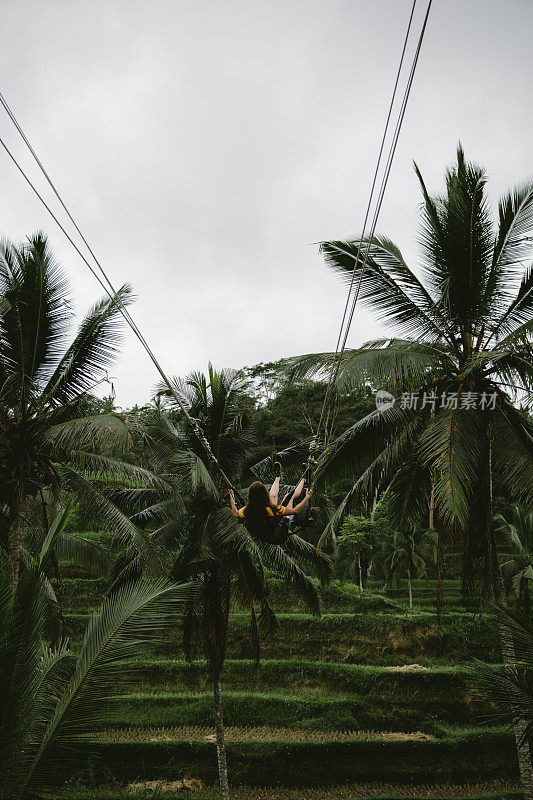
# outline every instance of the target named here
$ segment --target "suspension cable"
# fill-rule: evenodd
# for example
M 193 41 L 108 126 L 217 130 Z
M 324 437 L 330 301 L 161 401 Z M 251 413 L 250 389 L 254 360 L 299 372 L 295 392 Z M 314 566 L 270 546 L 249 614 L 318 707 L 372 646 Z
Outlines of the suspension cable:
M 357 251 L 354 257 L 354 265 L 346 303 L 325 395 L 316 434 L 311 443 L 308 466 L 311 467 L 314 460 L 314 454 L 317 448 L 323 423 L 326 432 L 330 414 L 330 400 L 333 387 L 336 382 L 361 289 L 363 277 L 366 269 L 379 216 L 407 106 L 433 0 L 429 0 L 403 97 L 386 164 L 368 237 L 364 238 L 365 230 L 373 195 L 377 173 L 379 169 L 383 146 L 388 127 L 412 20 L 415 3 L 413 5 L 405 39 L 386 125 L 383 137 L 362 232 L 359 239 Z M 358 271 L 358 280 L 352 298 L 352 292 Z M 361 251 L 365 244 L 365 251 L 361 261 Z
M 93 275 L 105 293 L 116 305 L 129 326 L 147 353 L 180 409 L 191 425 L 196 436 L 201 443 L 209 459 L 218 470 L 228 489 L 232 491 L 239 497 L 238 493 L 216 457 L 198 421 L 189 412 L 172 383 L 166 374 L 151 348 L 130 314 L 126 306 L 115 288 L 64 204 L 49 177 L 47 179 L 83 240 L 101 272 L 103 279 L 90 263 L 56 215 L 39 192 L 27 174 L 20 165 L 4 140 L 0 136 L 0 144 L 31 189 Z M 7 104 L 2 96 L 0 103 L 5 108 Z M 41 164 L 41 171 L 46 174 L 44 168 Z M 39 164 L 39 160 L 34 156 Z
M 97 271 L 84 254 L 20 165 L 4 140 L 0 136 L 0 144 L 33 192 L 78 254 L 109 298 L 115 303 L 127 323 L 145 350 L 178 406 L 191 425 L 195 434 L 202 445 L 209 459 L 218 470 L 228 489 L 235 492 L 235 488 L 218 461 L 198 421 L 192 417 L 141 331 L 138 327 L 60 194 L 4 97 L 0 92 L 0 102 L 25 144 L 96 265 Z M 350 306 L 350 299 L 355 282 L 356 270 L 359 260 L 382 157 L 407 46 L 417 0 L 413 0 L 412 6 L 381 143 L 363 227 L 338 337 L 330 378 L 327 387 L 317 431 L 311 443 L 308 462 L 308 469 L 312 466 L 333 385 L 337 378 L 342 357 L 353 318 L 374 233 L 399 136 L 432 2 L 429 0 L 427 10 L 402 104 L 378 197 L 367 248 L 363 260 L 356 289 Z

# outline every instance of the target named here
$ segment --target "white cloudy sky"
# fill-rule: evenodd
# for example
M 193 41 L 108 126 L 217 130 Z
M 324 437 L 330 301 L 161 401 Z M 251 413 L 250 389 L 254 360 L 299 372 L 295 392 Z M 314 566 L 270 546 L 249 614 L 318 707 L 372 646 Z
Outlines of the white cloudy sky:
M 343 286 L 323 266 L 314 241 L 352 236 L 360 229 L 411 0 L 67 0 L 1 0 L 0 87 L 115 283 L 131 281 L 138 297 L 132 313 L 168 371 L 175 374 L 205 368 L 209 359 L 217 366 L 242 366 L 293 354 L 334 348 L 344 297 Z M 416 262 L 418 188 L 411 164 L 415 158 L 433 191 L 439 191 L 445 166 L 451 162 L 459 138 L 469 157 L 486 165 L 493 197 L 531 175 L 531 39 L 533 4 L 528 0 L 434 0 L 418 71 L 378 228 L 396 241 L 412 261 Z M 70 274 L 79 314 L 102 292 L 44 213 L 4 154 L 0 153 L 0 233 L 16 241 L 38 229 L 47 230 L 58 258 Z M 120 405 L 147 402 L 157 381 L 153 368 L 130 334 L 112 372 Z M 354 346 L 381 330 L 371 313 L 359 311 L 349 340 Z M 29 168 L 30 162 L 4 115 L 0 115 L 0 133 Z M 417 25 L 425 3 L 419 0 Z

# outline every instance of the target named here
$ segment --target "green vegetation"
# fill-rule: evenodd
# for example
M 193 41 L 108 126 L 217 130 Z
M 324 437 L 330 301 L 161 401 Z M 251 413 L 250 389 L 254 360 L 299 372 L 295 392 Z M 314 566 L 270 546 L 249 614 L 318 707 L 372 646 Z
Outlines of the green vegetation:
M 191 594 L 187 587 L 176 587 L 164 582 L 140 583 L 129 585 L 103 604 L 98 614 L 93 616 L 87 628 L 79 654 L 74 658 L 63 643 L 52 649 L 43 646 L 47 617 L 44 568 L 55 540 L 49 536 L 37 561 L 24 570 L 15 584 L 11 565 L 5 553 L 0 556 L 0 618 L 2 634 L 0 641 L 0 717 L 1 721 L 0 756 L 2 766 L 1 799 L 20 800 L 33 794 L 44 784 L 54 783 L 60 774 L 66 775 L 82 761 L 79 748 L 72 748 L 73 739 L 83 735 L 100 716 L 102 704 L 108 697 L 110 685 L 123 677 L 124 669 L 121 660 L 132 655 L 146 638 L 153 625 L 163 625 L 176 603 L 183 603 Z M 61 534 L 57 525 L 52 531 Z
M 501 566 L 502 576 L 507 585 L 511 584 L 517 599 L 518 604 L 527 614 L 531 606 L 531 583 L 533 579 L 533 512 L 528 512 L 519 506 L 515 506 L 510 510 L 509 521 L 501 514 L 496 515 L 494 520 L 496 541 L 504 555 Z
M 481 764 L 484 778 L 511 779 L 516 773 L 513 736 L 506 730 L 468 732 L 456 731 L 454 735 L 438 739 L 397 741 L 376 739 L 369 735 L 349 741 L 337 741 L 333 735 L 329 741 L 255 741 L 244 735 L 240 741 L 228 741 L 228 766 L 236 784 L 259 786 L 276 784 L 288 786 L 312 786 L 363 780 L 405 783 L 430 781 L 437 773 L 447 782 L 465 782 L 479 777 Z M 163 778 L 168 780 L 175 775 L 191 775 L 211 784 L 218 775 L 212 757 L 213 744 L 200 739 L 201 734 L 190 741 L 172 737 L 171 731 L 162 741 L 153 741 L 158 737 L 149 731 L 147 740 L 134 736 L 115 742 L 111 740 L 100 743 L 101 765 L 95 767 L 97 777 L 110 771 L 115 778 L 124 780 L 133 775 L 143 779 Z M 91 748 L 100 744 L 91 740 Z
M 313 495 L 319 506 L 317 527 L 292 528 L 278 546 L 239 522 L 229 506 L 231 484 L 244 496 L 250 480 L 268 480 L 274 459 L 283 461 L 283 494 L 297 479 L 320 421 L 332 353 L 309 355 L 234 371 L 209 368 L 161 387 L 150 405 L 122 412 L 91 394 L 116 352 L 120 332 L 118 303 L 130 301 L 129 287 L 94 306 L 67 348 L 66 282 L 42 234 L 22 246 L 2 245 L 0 260 L 0 798 L 20 800 L 145 797 L 306 800 L 348 800 L 355 797 L 516 798 L 533 799 L 533 771 L 529 748 L 531 716 L 533 423 L 516 398 L 530 400 L 533 383 L 533 273 L 522 266 L 531 253 L 533 186 L 527 185 L 502 198 L 497 226 L 488 214 L 484 173 L 459 150 L 442 196 L 430 197 L 421 176 L 423 257 L 421 279 L 410 270 L 397 247 L 386 238 L 322 244 L 327 263 L 350 281 L 360 244 L 369 246 L 369 259 L 361 275 L 361 297 L 397 326 L 396 337 L 344 351 L 332 396 L 335 408 L 327 434 L 321 429 Z M 376 409 L 371 395 L 385 387 L 398 397 L 388 408 Z M 415 394 L 427 399 L 420 406 L 408 400 Z
M 420 797 L 436 800 L 508 800 L 519 800 L 522 792 L 511 788 L 509 783 L 504 780 L 497 780 L 492 782 L 451 786 L 449 784 L 439 785 L 432 782 L 426 785 L 406 784 L 405 785 L 376 783 L 350 784 L 339 787 L 301 788 L 283 788 L 277 789 L 257 787 L 236 787 L 232 793 L 236 800 L 357 800 L 361 798 L 368 800 L 401 800 Z M 215 800 L 219 795 L 215 792 L 204 792 L 200 781 L 193 779 L 186 779 L 182 781 L 140 781 L 132 783 L 127 790 L 114 789 L 100 790 L 102 789 L 81 790 L 73 789 L 67 792 L 63 792 L 57 797 L 73 800 L 125 800 L 129 798 L 136 800 L 145 800 L 148 791 L 150 797 L 156 800 L 167 800 L 170 792 L 180 792 L 169 796 L 177 797 L 181 800 Z
M 402 613 L 396 614 L 367 612 L 347 614 L 323 614 L 320 618 L 304 613 L 281 613 L 276 616 L 277 626 L 275 634 L 265 633 L 261 640 L 261 653 L 265 657 L 299 658 L 315 658 L 325 661 L 339 661 L 348 663 L 387 664 L 397 665 L 410 663 L 415 653 L 417 661 L 426 664 L 428 660 L 442 664 L 471 657 L 485 657 L 492 662 L 502 657 L 497 627 L 490 618 L 477 619 L 466 613 L 452 613 L 448 615 L 445 626 L 439 630 L 435 623 L 435 614 L 430 612 Z M 249 638 L 249 615 L 243 612 L 231 615 L 227 638 L 227 653 L 231 658 L 254 658 L 253 642 Z M 182 629 L 177 623 L 166 637 L 160 636 L 153 646 L 154 653 L 174 654 L 181 651 Z M 85 627 L 87 615 L 78 615 L 65 618 L 65 627 L 74 646 Z

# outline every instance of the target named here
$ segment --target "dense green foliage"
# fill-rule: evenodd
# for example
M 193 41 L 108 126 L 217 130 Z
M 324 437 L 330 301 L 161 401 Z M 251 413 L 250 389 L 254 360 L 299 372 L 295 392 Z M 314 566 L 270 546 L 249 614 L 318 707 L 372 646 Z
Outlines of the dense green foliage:
M 60 774 L 66 775 L 87 758 L 87 752 L 75 738 L 90 730 L 101 717 L 103 705 L 108 698 L 111 690 L 126 675 L 121 661 L 137 652 L 142 642 L 150 635 L 154 625 L 162 626 L 177 603 L 183 603 L 190 595 L 190 587 L 176 587 L 164 582 L 129 585 L 104 602 L 100 610 L 88 621 L 79 651 L 75 656 L 64 642 L 52 649 L 43 645 L 49 609 L 44 589 L 43 569 L 54 540 L 49 536 L 37 561 L 23 571 L 15 587 L 12 566 L 4 553 L 0 558 L 0 756 L 2 766 L 0 797 L 6 800 L 24 800 L 41 796 L 42 787 L 55 782 Z
M 533 185 L 522 186 L 501 199 L 497 224 L 490 218 L 483 169 L 467 162 L 459 146 L 456 164 L 446 172 L 444 194 L 432 197 L 417 169 L 423 195 L 421 273 L 411 271 L 398 248 L 386 238 L 322 243 L 326 262 L 350 282 L 361 243 L 369 248 L 361 278 L 361 298 L 396 327 L 392 336 L 343 353 L 324 429 L 319 428 L 333 354 L 324 353 L 251 366 L 238 371 L 209 367 L 161 387 L 149 405 L 119 412 L 112 397 L 93 397 L 118 349 L 121 305 L 131 301 L 128 286 L 92 307 L 70 345 L 67 282 L 41 233 L 20 246 L 2 244 L 0 263 L 0 798 L 33 800 L 67 778 L 88 782 L 97 798 L 101 783 L 113 781 L 136 796 L 136 781 L 164 780 L 179 798 L 192 780 L 207 796 L 218 772 L 222 800 L 230 800 L 227 764 L 234 783 L 251 787 L 322 787 L 361 782 L 421 787 L 428 782 L 489 781 L 478 794 L 510 790 L 519 772 L 527 800 L 533 797 L 533 776 L 528 741 L 531 711 L 533 428 L 527 409 L 518 405 L 533 394 L 533 272 L 523 266 L 532 253 Z M 317 528 L 294 526 L 273 545 L 264 532 L 238 522 L 229 482 L 244 496 L 252 479 L 270 483 L 274 461 L 282 461 L 282 494 L 296 482 L 318 431 L 319 463 L 310 476 L 319 510 Z M 392 391 L 396 403 L 377 408 L 372 396 L 378 388 Z M 501 603 L 497 612 L 485 602 L 491 596 Z M 517 738 L 497 724 L 513 724 Z M 180 602 L 185 614 L 171 613 Z
M 417 168 L 423 199 L 421 210 L 421 264 L 417 274 L 407 265 L 398 246 L 382 235 L 366 240 L 324 242 L 321 248 L 327 263 L 346 283 L 351 281 L 354 268 L 361 268 L 361 301 L 386 318 L 396 332 L 393 338 L 383 338 L 343 352 L 337 387 L 370 387 L 392 391 L 397 402 L 370 414 L 345 429 L 329 446 L 319 466 L 325 482 L 353 476 L 354 480 L 336 514 L 336 520 L 357 496 L 372 504 L 377 494 L 389 489 L 396 501 L 392 507 L 395 529 L 406 530 L 415 524 L 424 526 L 431 503 L 435 525 L 461 537 L 465 546 L 465 587 L 500 597 L 492 527 L 494 475 L 509 496 L 528 505 L 533 497 L 533 421 L 516 403 L 518 397 L 530 400 L 533 387 L 533 271 L 525 266 L 532 254 L 530 231 L 533 227 L 533 186 L 530 182 L 506 194 L 499 203 L 497 226 L 490 216 L 484 169 L 467 161 L 459 145 L 456 163 L 446 171 L 444 193 L 431 196 Z M 330 368 L 333 353 L 303 356 L 293 362 L 293 376 L 321 375 Z M 361 244 L 369 259 L 359 264 Z

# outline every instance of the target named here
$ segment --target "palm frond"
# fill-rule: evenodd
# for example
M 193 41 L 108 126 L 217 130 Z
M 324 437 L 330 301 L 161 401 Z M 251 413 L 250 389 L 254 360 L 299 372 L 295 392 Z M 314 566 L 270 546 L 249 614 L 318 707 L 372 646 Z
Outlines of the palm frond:
M 203 489 L 214 498 L 218 498 L 218 490 L 203 460 L 194 452 L 188 451 L 183 453 L 176 453 L 170 461 L 169 465 L 189 492 L 196 493 L 199 489 Z
M 112 486 L 116 481 L 121 483 L 120 488 L 158 489 L 162 491 L 168 491 L 169 483 L 163 478 L 140 466 L 105 455 L 79 450 L 70 450 L 68 454 L 68 462 L 89 478 L 93 480 L 103 480 L 108 486 Z
M 67 403 L 91 389 L 115 359 L 122 337 L 121 330 L 123 318 L 120 310 L 121 306 L 130 304 L 133 299 L 131 287 L 126 284 L 117 291 L 115 298 L 104 298 L 92 307 L 81 324 L 77 335 L 51 376 L 42 393 L 51 402 L 59 404 Z
M 298 465 L 299 467 L 303 456 L 307 455 L 311 438 L 307 440 L 299 441 L 281 450 L 272 453 L 254 464 L 250 467 L 250 471 L 260 479 L 266 482 L 272 474 L 274 461 L 279 460 L 283 462 L 289 462 L 298 459 Z
M 43 440 L 67 452 L 73 449 L 81 449 L 89 447 L 105 447 L 111 445 L 125 451 L 131 443 L 128 426 L 123 418 L 117 414 L 98 414 L 74 419 L 51 426 L 44 432 Z
M 0 785 L 0 797 L 8 799 L 19 796 L 19 781 L 25 770 L 27 749 L 30 744 L 33 725 L 33 700 L 35 688 L 35 679 L 38 672 L 42 638 L 44 633 L 46 610 L 46 601 L 42 588 L 43 576 L 35 563 L 23 571 L 14 591 L 10 564 L 6 556 L 0 552 L 0 580 L 2 609 L 1 613 L 6 624 L 2 631 L 0 651 L 0 755 L 2 766 L 2 781 Z
M 177 586 L 161 580 L 149 582 L 137 582 L 123 587 L 105 600 L 99 612 L 90 620 L 78 658 L 67 686 L 58 701 L 37 748 L 23 788 L 37 785 L 57 770 L 59 766 L 64 770 L 64 761 L 71 753 L 72 735 L 88 730 L 99 714 L 109 692 L 124 675 L 123 660 L 137 654 L 140 646 L 153 637 L 154 630 L 160 630 L 176 608 L 184 604 L 197 587 L 192 584 Z
M 486 181 L 484 170 L 474 164 L 466 162 L 463 150 L 459 144 L 457 151 L 457 164 L 446 172 L 446 192 L 444 197 L 430 198 L 419 169 L 415 166 L 424 196 L 422 239 L 425 256 L 425 277 L 432 293 L 439 298 L 439 306 L 449 322 L 450 327 L 465 343 L 467 335 L 475 335 L 484 324 L 490 322 L 491 307 L 486 292 L 493 250 L 494 234 L 484 190 Z
M 104 529 L 106 528 L 114 533 L 117 540 L 126 545 L 134 544 L 139 550 L 145 550 L 148 555 L 155 555 L 148 537 L 134 525 L 132 521 L 93 484 L 69 466 L 58 464 L 54 466 L 62 476 L 65 487 L 70 488 L 77 493 L 90 508 L 91 515 L 100 520 Z
M 6 298 L 2 297 L 0 297 L 0 316 L 2 316 L 10 310 L 11 306 L 9 302 Z
M 432 344 L 410 340 L 386 338 L 368 342 L 359 348 L 345 350 L 340 357 L 338 375 L 336 384 L 339 391 L 367 388 L 388 390 L 396 393 L 400 391 L 411 391 L 426 383 L 429 376 L 433 377 L 447 374 L 456 366 L 441 342 Z M 328 377 L 337 358 L 336 353 L 317 353 L 293 358 L 289 360 L 290 373 L 293 378 Z
M 49 561 L 51 553 L 57 546 L 59 540 L 67 524 L 70 511 L 70 502 L 65 507 L 57 513 L 47 533 L 43 542 L 37 563 L 39 568 L 43 571 L 45 571 Z
M 131 514 L 132 521 L 143 527 L 170 523 L 179 524 L 185 515 L 187 507 L 181 492 L 150 505 L 145 505 L 138 511 Z M 113 491 L 111 494 L 112 499 L 120 503 L 122 492 Z
M 405 457 L 402 468 L 398 470 L 389 484 L 390 494 L 389 512 L 391 525 L 403 529 L 418 523 L 426 517 L 431 491 L 431 473 L 421 462 L 419 456 L 412 453 Z
M 519 665 L 514 666 L 498 667 L 475 660 L 472 665 L 474 681 L 481 694 L 494 705 L 493 710 L 487 715 L 486 722 L 493 724 L 512 724 L 521 719 L 527 723 L 526 736 L 533 724 L 533 670 Z
M 494 422 L 494 462 L 502 481 L 518 501 L 528 506 L 533 498 L 533 423 L 525 414 L 521 414 L 513 405 L 501 396 Z
M 291 558 L 296 559 L 312 573 L 316 574 L 319 579 L 324 582 L 330 579 L 332 575 L 332 562 L 331 557 L 306 540 L 296 534 L 291 534 L 287 539 L 285 545 L 285 549 L 287 553 Z
M 339 479 L 350 479 L 355 475 L 359 475 L 380 456 L 391 439 L 412 427 L 416 416 L 425 419 L 429 412 L 409 410 L 401 408 L 399 402 L 389 408 L 372 412 L 357 422 L 345 431 L 332 442 L 318 460 L 316 471 L 316 481 L 326 480 L 331 481 Z
M 0 358 L 4 374 L 2 378 L 4 399 L 9 397 L 9 405 L 14 406 L 17 402 L 30 403 L 38 393 L 39 376 L 49 370 L 55 359 L 65 330 L 68 315 L 63 302 L 66 290 L 64 277 L 53 260 L 44 235 L 36 234 L 19 248 L 3 241 L 0 251 L 0 294 L 10 306 L 0 318 Z M 6 378 L 11 379 L 4 384 Z
M 494 319 L 500 318 L 511 301 L 510 289 L 522 273 L 524 261 L 529 257 L 531 249 L 530 237 L 533 230 L 533 183 L 527 183 L 506 194 L 499 202 L 499 222 L 497 238 L 494 247 L 492 265 L 486 289 L 487 295 L 487 302 L 492 308 Z
M 414 336 L 436 341 L 446 338 L 446 332 L 435 321 L 435 314 L 437 310 L 428 295 L 426 301 L 420 305 L 421 297 L 416 295 L 416 299 L 410 296 L 404 287 L 410 283 L 405 279 L 403 286 L 392 277 L 401 272 L 400 268 L 391 270 L 393 255 L 390 250 L 384 251 L 380 239 L 376 238 L 369 242 L 364 240 L 359 254 L 359 240 L 345 241 L 331 241 L 321 243 L 320 249 L 327 265 L 340 275 L 346 283 L 351 283 L 354 267 L 356 271 L 356 286 L 360 283 L 360 301 L 364 304 L 369 304 L 380 316 L 394 326 L 408 338 Z M 366 248 L 370 254 L 361 276 Z M 397 265 L 403 262 L 396 258 Z M 382 258 L 386 253 L 389 258 Z
M 63 532 L 59 539 L 56 546 L 58 557 L 64 561 L 71 562 L 89 569 L 101 574 L 106 574 L 110 568 L 110 557 L 106 549 L 99 543 L 78 534 L 71 534 Z
M 264 561 L 281 576 L 287 579 L 301 596 L 312 614 L 320 615 L 322 608 L 320 593 L 312 580 L 284 550 L 279 546 L 275 545 L 263 544 L 261 550 Z
M 470 519 L 470 503 L 477 486 L 481 453 L 483 449 L 482 424 L 478 413 L 472 410 L 454 408 L 441 410 L 434 416 L 422 436 L 421 443 L 424 461 L 427 468 L 436 470 L 435 492 L 436 502 L 445 522 L 452 526 L 459 524 L 464 528 Z

